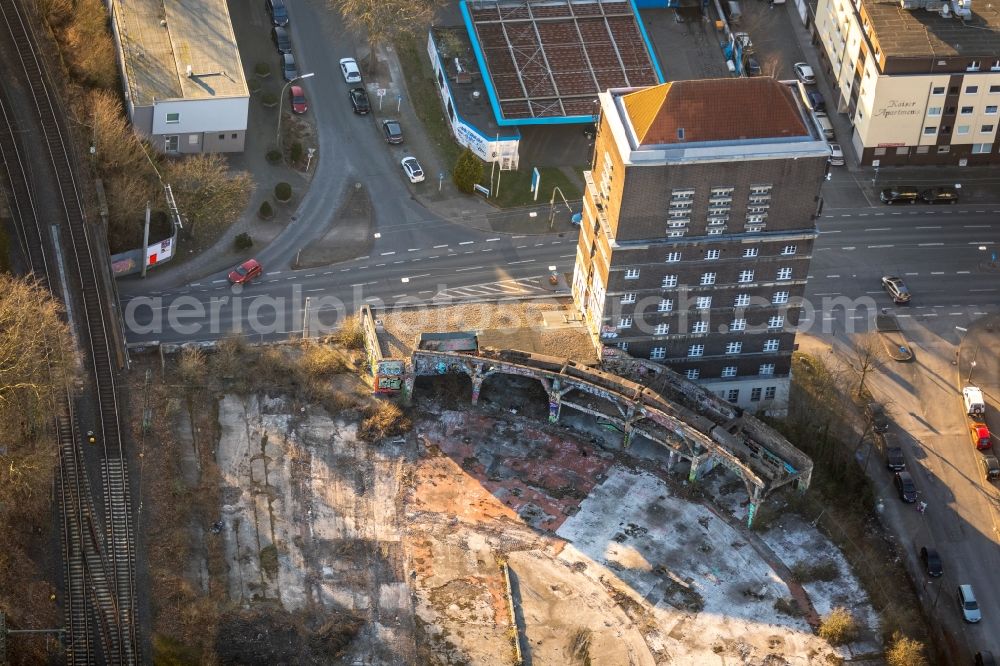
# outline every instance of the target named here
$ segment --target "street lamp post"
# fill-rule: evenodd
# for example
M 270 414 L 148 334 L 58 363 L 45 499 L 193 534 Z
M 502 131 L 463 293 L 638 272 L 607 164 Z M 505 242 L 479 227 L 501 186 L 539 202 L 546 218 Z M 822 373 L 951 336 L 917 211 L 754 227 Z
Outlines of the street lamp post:
M 279 151 L 281 147 L 281 137 L 280 133 L 281 121 L 283 110 L 283 102 L 287 88 L 296 81 L 308 78 L 313 77 L 315 73 L 309 72 L 295 77 L 287 82 L 284 86 L 279 97 L 276 142 Z

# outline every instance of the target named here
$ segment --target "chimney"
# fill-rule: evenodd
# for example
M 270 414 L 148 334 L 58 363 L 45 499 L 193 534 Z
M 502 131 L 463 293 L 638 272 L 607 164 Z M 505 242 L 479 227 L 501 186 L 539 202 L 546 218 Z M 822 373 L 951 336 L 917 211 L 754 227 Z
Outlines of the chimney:
M 192 65 L 187 65 L 186 70 L 186 76 L 189 78 L 193 78 L 193 69 Z

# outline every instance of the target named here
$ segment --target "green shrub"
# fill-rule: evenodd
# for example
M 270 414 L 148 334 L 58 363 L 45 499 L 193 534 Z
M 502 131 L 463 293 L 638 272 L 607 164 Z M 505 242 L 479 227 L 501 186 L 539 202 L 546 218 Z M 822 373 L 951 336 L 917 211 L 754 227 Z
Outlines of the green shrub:
M 282 156 L 280 151 L 275 149 L 271 149 L 266 154 L 266 158 L 269 163 L 274 164 L 280 161 Z
M 277 95 L 272 92 L 268 92 L 262 95 L 261 100 L 262 104 L 268 107 L 272 107 L 277 105 L 278 101 Z
M 304 153 L 304 149 L 301 142 L 295 141 L 297 142 L 293 142 L 290 148 L 290 158 L 293 163 L 297 163 L 301 161 Z
M 247 250 L 253 246 L 252 238 L 249 233 L 244 232 L 237 235 L 234 240 L 235 250 L 240 251 Z
M 467 147 L 459 156 L 454 167 L 453 180 L 460 191 L 467 193 L 472 193 L 475 185 L 483 178 L 484 168 L 482 161 Z
M 274 210 L 272 206 L 268 200 L 264 200 L 261 204 L 258 213 L 261 218 L 267 220 L 271 219 L 274 215 Z
M 256 76 L 261 77 L 266 77 L 270 75 L 271 68 L 269 64 L 262 62 L 260 62 L 255 65 L 254 71 Z
M 291 185 L 286 182 L 279 182 L 274 189 L 275 198 L 280 202 L 286 202 L 290 200 L 292 195 L 292 190 Z

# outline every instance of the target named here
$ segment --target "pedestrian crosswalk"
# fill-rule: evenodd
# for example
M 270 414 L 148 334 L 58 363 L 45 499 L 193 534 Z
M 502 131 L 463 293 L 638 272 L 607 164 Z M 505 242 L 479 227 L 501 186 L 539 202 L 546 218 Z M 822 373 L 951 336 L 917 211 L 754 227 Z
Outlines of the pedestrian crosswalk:
M 553 293 L 544 277 L 528 277 L 524 278 L 504 280 L 449 289 L 439 290 L 434 296 L 432 300 L 439 301 L 477 299 L 487 299 L 522 296 L 549 293 Z

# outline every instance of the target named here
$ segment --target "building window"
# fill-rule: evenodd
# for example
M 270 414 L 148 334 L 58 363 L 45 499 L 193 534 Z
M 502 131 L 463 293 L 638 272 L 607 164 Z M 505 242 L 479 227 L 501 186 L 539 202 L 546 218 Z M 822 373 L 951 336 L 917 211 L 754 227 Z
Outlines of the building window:
M 776 396 L 776 387 L 772 386 L 772 387 L 765 387 L 764 398 L 766 400 L 773 400 Z
M 979 71 L 981 62 L 978 60 L 974 60 L 970 62 L 968 68 L 967 66 L 967 71 Z M 974 87 L 973 85 L 969 87 Z
M 779 339 L 769 339 L 764 342 L 763 349 L 764 352 L 774 352 L 778 351 L 779 347 Z
M 707 235 L 720 235 L 724 232 L 724 227 L 711 227 L 707 229 Z
M 618 328 L 630 328 L 633 323 L 633 318 L 630 316 L 624 316 L 620 318 Z
M 218 134 L 218 139 L 221 140 L 225 140 L 225 136 L 224 134 L 220 134 L 219 136 Z
M 743 258 L 750 258 L 757 257 L 759 249 L 755 247 L 745 248 L 743 254 Z
M 991 85 L 989 89 L 989 93 L 991 94 L 995 94 L 1000 93 L 1000 85 Z
M 712 298 L 711 296 L 701 296 L 696 298 L 696 309 L 702 310 L 711 308 Z
M 739 396 L 739 389 L 730 389 L 727 394 L 727 401 L 734 403 L 738 402 Z
M 972 148 L 971 152 L 974 154 L 989 154 L 993 144 L 987 143 L 980 143 L 978 144 L 972 144 Z
M 730 331 L 734 332 L 743 331 L 746 329 L 746 318 L 737 318 L 732 321 L 730 327 Z
M 666 347 L 653 347 L 650 352 L 650 360 L 660 360 L 665 358 L 666 354 Z
M 721 251 L 717 249 L 706 250 L 705 260 L 715 260 L 720 258 Z
M 639 279 L 640 273 L 640 269 L 633 268 L 625 269 L 624 279 L 628 280 L 632 280 Z
M 719 186 L 711 188 L 711 197 L 719 197 L 732 195 L 735 189 L 734 187 L 730 186 Z
M 726 348 L 726 354 L 740 354 L 742 347 L 742 342 L 728 342 Z
M 992 72 L 993 71 L 1000 71 L 1000 59 L 994 61 L 990 68 Z
M 743 283 L 748 283 L 753 281 L 754 275 L 754 270 L 744 270 L 740 272 L 740 273 L 738 282 Z
M 707 333 L 708 327 L 708 323 L 704 321 L 698 321 L 693 323 L 691 330 L 691 332 L 696 334 Z
M 672 299 L 662 299 L 659 303 L 657 308 L 658 312 L 672 312 L 673 306 Z
M 755 184 L 750 186 L 750 193 L 753 195 L 759 195 L 770 194 L 773 186 L 769 184 Z
M 758 401 L 761 399 L 762 389 L 759 387 L 751 389 L 750 401 Z
M 784 304 L 788 302 L 789 298 L 789 292 L 785 291 L 778 291 L 773 294 L 772 301 L 773 304 Z
M 990 124 L 985 124 L 987 125 L 982 125 L 980 132 L 983 133 L 989 133 L 993 132 L 994 128 L 994 125 Z
M 918 154 L 925 154 L 929 153 L 929 146 L 917 146 L 914 151 Z
M 675 275 L 667 275 L 663 277 L 662 283 L 662 287 L 676 287 L 678 283 L 678 277 Z
M 775 365 L 772 363 L 765 364 L 761 364 L 759 368 L 759 375 L 769 376 L 774 374 Z
M 944 145 L 939 145 L 941 146 L 937 146 L 937 153 L 940 154 L 949 153 L 950 151 L 950 146 Z
M 769 209 L 769 205 L 764 205 L 760 206 L 749 206 L 747 210 L 748 213 L 755 214 L 766 213 Z
M 750 294 L 738 294 L 735 299 L 734 303 L 734 307 L 744 307 L 749 305 L 750 299 Z
M 625 341 L 624 341 L 616 343 L 616 347 L 624 351 L 627 351 L 629 346 L 629 342 Z
M 998 106 L 995 105 L 985 106 L 985 113 L 989 115 L 992 115 L 997 114 L 998 110 Z
M 973 95 L 978 93 L 978 86 L 976 85 L 970 85 L 965 87 L 965 94 L 969 95 Z
M 909 147 L 897 147 L 894 152 L 898 155 L 908 155 L 909 153 Z
M 179 112 L 175 112 L 171 113 L 166 113 L 166 124 L 179 124 L 179 116 L 180 116 Z
M 933 126 L 927 126 L 929 127 L 924 127 L 924 132 L 922 132 L 926 135 L 932 135 L 936 134 L 937 128 Z
M 231 139 L 235 140 L 239 136 L 235 133 L 234 132 L 231 136 Z
M 737 367 L 735 366 L 727 366 L 722 368 L 721 377 L 726 378 L 736 377 Z
M 689 199 L 693 198 L 695 192 L 693 188 L 685 188 L 681 189 L 672 190 L 671 195 L 672 200 L 678 200 Z
M 783 268 L 779 268 L 777 272 L 777 280 L 788 280 L 792 278 L 792 268 L 788 267 Z
M 692 380 L 697 380 L 700 375 L 700 369 L 695 368 L 691 368 L 686 370 L 685 375 L 687 379 Z
M 797 250 L 797 245 L 787 245 L 782 248 L 781 254 L 787 256 L 791 255 L 795 255 Z
M 765 214 L 748 214 L 746 220 L 746 224 L 761 224 L 765 222 L 767 215 Z
M 654 331 L 655 335 L 669 335 L 669 323 L 660 323 L 656 325 L 656 326 Z
M 672 230 L 668 231 L 667 236 L 669 238 L 676 238 L 683 237 L 686 232 L 683 228 L 679 230 Z
M 929 107 L 927 114 L 929 116 L 941 116 L 942 107 Z
M 704 345 L 698 344 L 689 346 L 687 357 L 699 357 L 703 355 L 704 351 Z
M 960 114 L 963 115 L 969 115 L 973 113 L 974 111 L 974 107 L 972 106 L 963 106 L 960 110 Z
M 711 285 L 715 284 L 716 280 L 716 273 L 712 272 L 707 272 L 702 275 L 700 283 L 703 286 Z
M 877 156 L 884 156 L 888 150 L 884 147 L 876 147 L 874 150 L 874 155 Z
M 669 263 L 672 263 L 681 261 L 681 252 L 671 252 L 667 254 L 665 261 Z
M 932 89 L 932 95 L 944 95 L 945 93 L 945 87 L 943 86 L 934 86 Z
M 633 292 L 622 294 L 620 302 L 622 304 L 631 304 L 636 302 L 637 294 Z
M 769 318 L 768 323 L 768 329 L 779 329 L 783 328 L 784 324 L 784 315 L 777 315 Z
M 164 148 L 165 152 L 172 153 L 178 152 L 179 148 L 179 136 L 176 135 L 164 136 Z
M 969 133 L 970 127 L 969 125 L 959 125 L 956 129 L 956 134 L 960 135 L 964 135 Z

